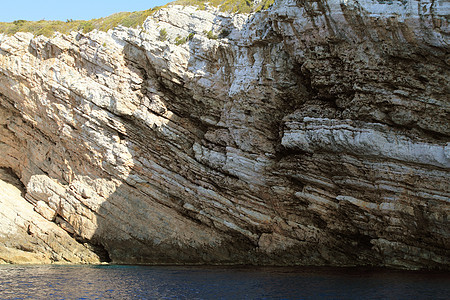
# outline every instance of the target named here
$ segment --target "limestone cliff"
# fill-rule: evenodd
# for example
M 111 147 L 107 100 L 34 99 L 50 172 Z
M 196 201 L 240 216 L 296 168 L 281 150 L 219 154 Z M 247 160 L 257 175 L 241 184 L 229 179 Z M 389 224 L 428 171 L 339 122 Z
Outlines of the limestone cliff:
M 58 34 L 49 39 L 20 32 L 11 37 L 0 35 L 0 164 L 2 175 L 0 205 L 0 262 L 54 262 L 177 263 L 311 265 L 366 265 L 411 268 L 449 269 L 450 257 L 450 196 L 449 3 L 445 1 L 317 0 L 279 0 L 268 10 L 252 14 L 228 14 L 211 7 L 201 11 L 195 7 L 169 6 L 158 11 L 139 29 L 120 27 L 108 32 Z

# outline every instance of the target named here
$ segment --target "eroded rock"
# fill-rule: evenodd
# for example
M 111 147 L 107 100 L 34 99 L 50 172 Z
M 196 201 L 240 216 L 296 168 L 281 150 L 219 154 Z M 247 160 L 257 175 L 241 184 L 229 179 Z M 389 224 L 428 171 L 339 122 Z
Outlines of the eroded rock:
M 204 11 L 191 7 L 173 6 L 161 9 L 138 29 L 119 27 L 108 32 L 58 34 L 50 39 L 17 32 L 13 37 L 0 36 L 0 166 L 17 174 L 25 189 L 2 199 L 0 262 L 96 262 L 109 259 L 118 263 L 240 263 L 247 264 L 364 265 L 415 268 L 448 269 L 450 237 L 449 119 L 448 8 L 445 2 L 407 1 L 291 1 L 285 0 L 276 2 L 269 10 L 250 15 L 230 15 L 211 8 Z M 159 38 L 162 28 L 167 32 L 166 40 Z M 15 189 L 3 181 L 6 190 Z

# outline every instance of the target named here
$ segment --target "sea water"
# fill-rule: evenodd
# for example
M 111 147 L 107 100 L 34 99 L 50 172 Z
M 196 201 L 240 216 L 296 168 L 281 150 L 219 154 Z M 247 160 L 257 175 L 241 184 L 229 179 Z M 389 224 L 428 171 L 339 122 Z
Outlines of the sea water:
M 362 269 L 297 267 L 293 268 L 261 267 L 216 267 L 138 266 L 103 265 L 95 266 L 65 266 L 51 265 L 34 266 L 0 265 L 0 299 L 450 299 L 450 274 L 443 272 L 420 272 Z

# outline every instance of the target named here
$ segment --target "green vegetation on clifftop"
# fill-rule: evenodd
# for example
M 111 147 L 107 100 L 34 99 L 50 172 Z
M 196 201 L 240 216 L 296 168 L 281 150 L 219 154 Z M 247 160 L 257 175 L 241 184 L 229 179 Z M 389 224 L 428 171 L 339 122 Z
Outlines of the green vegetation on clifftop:
M 0 33 L 4 33 L 11 36 L 17 32 L 30 32 L 36 35 L 43 35 L 48 37 L 52 36 L 55 32 L 60 32 L 66 34 L 72 31 L 82 31 L 86 33 L 95 29 L 106 31 L 120 25 L 127 27 L 131 27 L 135 28 L 142 25 L 146 18 L 161 8 L 172 4 L 197 6 L 201 9 L 205 9 L 207 4 L 215 7 L 219 7 L 220 11 L 236 13 L 251 13 L 266 9 L 274 3 L 274 0 L 262 0 L 257 3 L 250 0 L 178 0 L 161 7 L 156 7 L 145 11 L 127 12 L 122 12 L 111 15 L 107 17 L 85 21 L 83 20 L 51 21 L 42 20 L 38 21 L 17 20 L 10 23 L 0 22 Z
M 19 20 L 9 23 L 0 22 L 0 33 L 4 33 L 9 35 L 13 35 L 17 32 L 30 32 L 36 35 L 43 35 L 49 37 L 56 31 L 66 34 L 72 31 L 76 31 L 80 30 L 86 33 L 95 29 L 106 31 L 120 25 L 128 27 L 136 27 L 142 25 L 146 18 L 155 12 L 159 7 L 143 11 L 131 12 L 122 12 L 111 15 L 107 17 L 86 21 L 80 20 L 54 21 L 47 21 L 43 20 L 39 21 L 31 21 Z
M 197 6 L 201 9 L 205 9 L 207 4 L 214 7 L 219 7 L 221 11 L 225 12 L 240 13 L 250 13 L 255 12 L 269 8 L 274 2 L 274 0 L 262 0 L 256 4 L 256 1 L 248 0 L 177 0 L 172 4 Z

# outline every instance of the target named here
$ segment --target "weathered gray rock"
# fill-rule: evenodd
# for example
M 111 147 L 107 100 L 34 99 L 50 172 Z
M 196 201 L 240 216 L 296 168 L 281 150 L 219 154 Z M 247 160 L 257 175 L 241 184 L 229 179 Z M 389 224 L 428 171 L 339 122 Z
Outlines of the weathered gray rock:
M 229 15 L 212 8 L 204 11 L 191 7 L 174 6 L 160 10 L 139 29 L 119 27 L 111 31 L 57 35 L 50 39 L 18 32 L 14 37 L 0 36 L 0 168 L 9 168 L 21 180 L 24 195 L 1 199 L 1 211 L 6 217 L 0 223 L 0 262 L 23 262 L 14 251 L 29 251 L 29 261 L 90 263 L 108 259 L 120 263 L 224 263 L 335 265 L 368 265 L 404 268 L 448 269 L 450 256 L 450 169 L 448 3 L 431 1 L 336 1 L 282 1 L 265 11 L 251 15 Z M 44 246 L 43 232 L 50 232 L 57 246 Z M 167 32 L 167 41 L 160 37 L 162 28 Z

